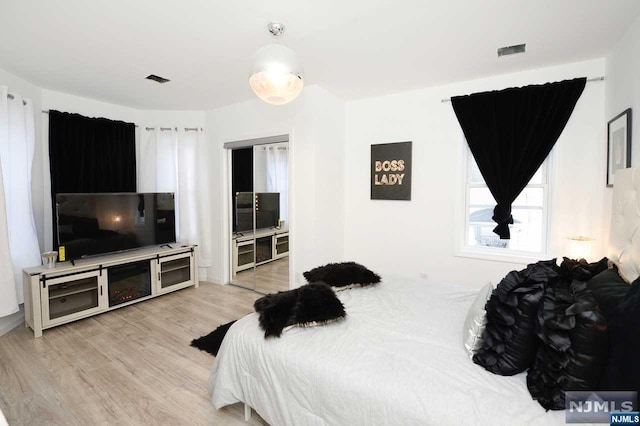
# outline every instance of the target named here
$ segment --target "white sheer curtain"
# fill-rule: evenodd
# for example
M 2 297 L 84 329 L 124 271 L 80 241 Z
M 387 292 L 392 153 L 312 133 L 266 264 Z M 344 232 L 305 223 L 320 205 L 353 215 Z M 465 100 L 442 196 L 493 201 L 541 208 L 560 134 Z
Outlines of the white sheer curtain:
M 0 164 L 2 169 L 0 191 L 0 272 L 0 318 L 18 311 L 18 304 L 23 302 L 22 268 L 40 265 L 40 254 L 31 200 L 31 175 L 35 143 L 33 102 L 29 99 L 23 99 L 19 94 L 13 94 L 9 98 L 8 87 L 0 85 Z
M 212 238 L 210 221 L 208 220 L 209 202 L 208 167 L 205 161 L 207 157 L 205 151 L 206 147 L 204 133 L 201 129 L 187 131 L 182 128 L 166 130 L 160 130 L 169 128 L 156 126 L 153 131 L 144 129 L 140 139 L 138 166 L 138 192 L 176 192 L 176 206 L 177 238 L 180 242 L 198 244 L 199 248 L 199 268 L 207 268 L 211 266 L 211 254 Z
M 280 192 L 280 219 L 284 220 L 287 227 L 288 225 L 288 146 L 285 144 L 276 144 L 266 147 L 267 188 L 268 192 Z
M 212 230 L 210 220 L 210 202 L 209 193 L 211 186 L 209 182 L 205 135 L 203 130 L 188 130 L 179 129 L 178 136 L 178 191 L 179 209 L 181 213 L 179 221 L 180 225 L 181 240 L 199 245 L 199 262 L 200 268 L 208 268 L 212 266 L 211 250 L 212 246 Z
M 140 139 L 139 156 L 137 160 L 137 188 L 138 192 L 177 192 L 177 131 L 173 128 L 156 126 L 150 130 L 143 129 Z

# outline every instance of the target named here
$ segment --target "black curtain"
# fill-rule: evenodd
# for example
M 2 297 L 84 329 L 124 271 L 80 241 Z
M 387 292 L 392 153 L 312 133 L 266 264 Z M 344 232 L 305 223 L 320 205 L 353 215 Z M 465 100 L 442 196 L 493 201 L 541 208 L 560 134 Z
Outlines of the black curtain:
M 481 173 L 497 204 L 494 209 L 493 220 L 498 224 L 493 231 L 503 239 L 510 239 L 509 224 L 513 224 L 511 208 L 513 202 L 526 186 L 550 152 L 570 117 L 586 83 L 586 77 L 564 81 L 455 97 L 451 99 L 453 108 Z
M 237 228 L 235 194 L 238 192 L 253 192 L 253 147 L 247 147 L 249 148 L 236 149 L 232 150 L 232 192 L 233 196 L 232 205 L 232 209 L 233 231 L 235 232 Z
M 53 233 L 54 249 L 58 247 L 56 210 L 56 193 L 136 192 L 136 165 L 135 124 L 101 118 L 91 118 L 80 115 L 50 110 L 49 115 L 49 151 L 51 182 L 51 195 L 53 211 Z

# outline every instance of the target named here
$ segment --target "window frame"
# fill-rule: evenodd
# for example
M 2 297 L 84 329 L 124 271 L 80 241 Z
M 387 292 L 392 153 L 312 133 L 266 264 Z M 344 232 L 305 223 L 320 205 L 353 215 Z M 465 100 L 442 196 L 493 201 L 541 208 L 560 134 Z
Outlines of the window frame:
M 543 164 L 545 168 L 543 183 L 535 184 L 528 184 L 525 188 L 543 188 L 542 219 L 542 250 L 538 252 L 531 252 L 519 250 L 480 246 L 468 246 L 469 230 L 469 216 L 470 196 L 472 188 L 487 188 L 486 183 L 477 183 L 471 182 L 471 170 L 473 157 L 467 143 L 463 140 L 463 159 L 462 163 L 463 171 L 461 202 L 462 211 L 456 224 L 458 230 L 455 256 L 522 264 L 541 259 L 550 258 L 551 248 L 551 234 L 552 222 L 551 217 L 553 194 L 553 185 L 555 173 L 553 157 L 553 150 L 545 160 Z

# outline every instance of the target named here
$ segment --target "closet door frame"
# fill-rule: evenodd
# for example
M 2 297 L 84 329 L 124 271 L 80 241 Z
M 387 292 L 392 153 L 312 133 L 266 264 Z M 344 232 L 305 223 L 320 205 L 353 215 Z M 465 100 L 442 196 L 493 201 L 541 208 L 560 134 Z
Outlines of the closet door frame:
M 289 179 L 288 190 L 288 225 L 290 248 L 293 246 L 291 237 L 293 226 L 291 219 L 292 191 L 293 183 L 291 177 L 292 164 L 291 145 L 293 132 L 272 136 L 230 141 L 223 144 L 223 182 L 223 201 L 222 205 L 223 211 L 222 229 L 223 241 L 223 258 L 225 259 L 223 267 L 223 283 L 229 284 L 256 291 L 255 258 L 256 254 L 255 241 L 254 246 L 253 287 L 249 288 L 233 282 L 233 276 L 235 257 L 235 241 L 233 237 L 233 204 L 234 200 L 232 192 L 232 151 L 237 149 L 250 148 L 255 150 L 255 146 L 283 143 L 289 143 L 288 175 Z M 289 289 L 294 281 L 294 257 L 291 250 L 289 256 Z M 253 191 L 255 195 L 255 157 L 252 163 L 254 173 L 253 184 Z M 254 212 L 253 223 L 255 229 L 255 210 Z

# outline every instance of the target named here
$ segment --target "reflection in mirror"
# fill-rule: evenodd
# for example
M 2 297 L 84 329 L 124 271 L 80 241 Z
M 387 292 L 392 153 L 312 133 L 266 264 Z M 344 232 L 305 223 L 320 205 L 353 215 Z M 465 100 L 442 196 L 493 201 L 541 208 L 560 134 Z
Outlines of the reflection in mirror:
M 248 148 L 234 149 L 231 153 L 231 180 L 232 192 L 231 221 L 232 226 L 231 259 L 231 283 L 263 293 L 273 293 L 289 289 L 288 164 L 288 142 L 258 145 Z
M 256 260 L 254 277 L 255 281 L 255 290 L 261 293 L 272 293 L 289 290 L 288 197 L 288 143 L 271 144 L 254 146 L 254 226 Z
M 251 201 L 253 197 L 253 147 L 231 150 L 231 218 L 230 222 L 232 226 L 231 257 L 231 283 L 240 286 L 254 290 L 255 286 L 254 272 L 255 258 L 255 253 L 253 233 L 253 205 Z

